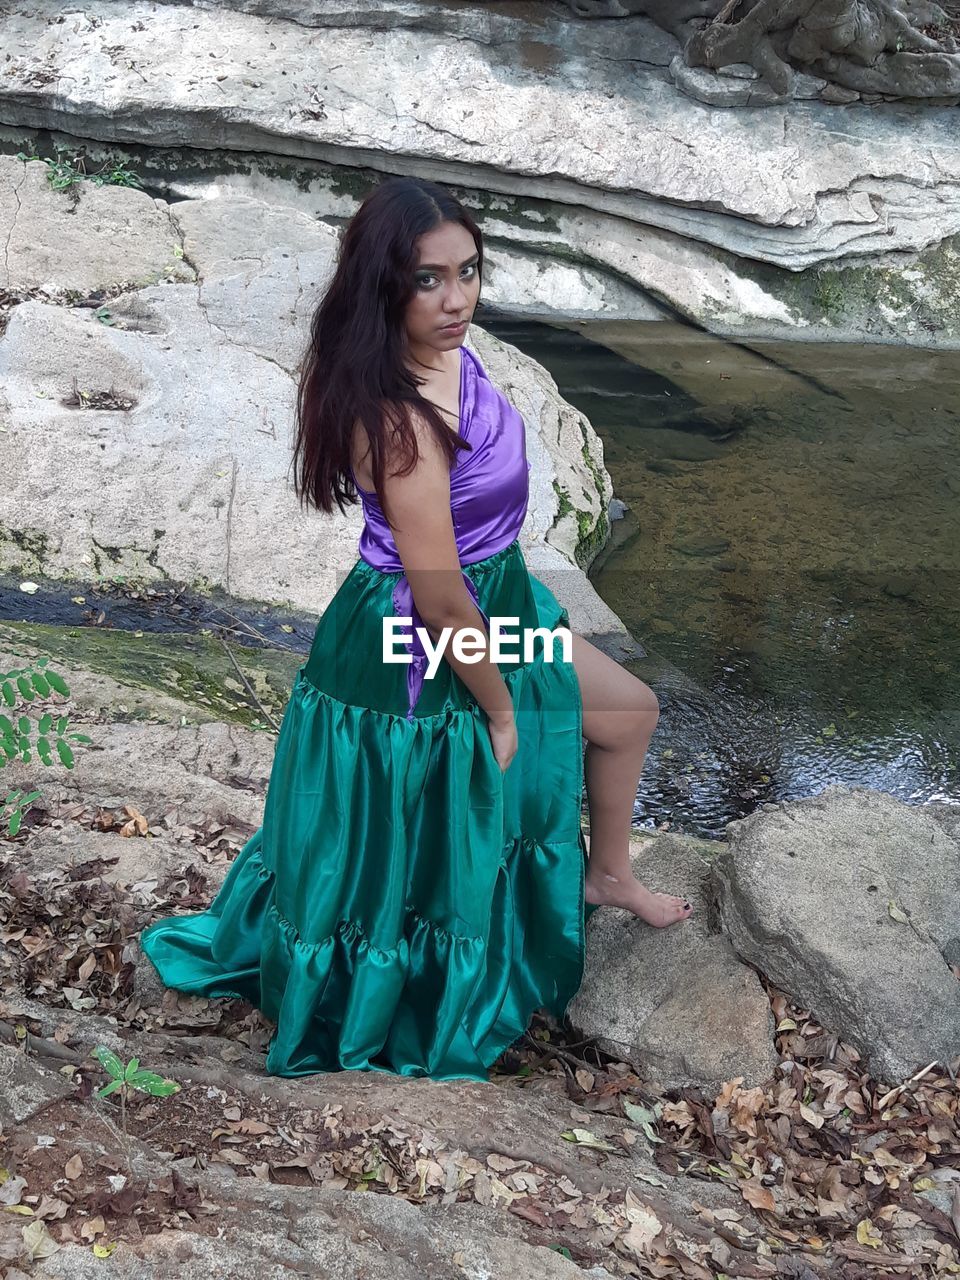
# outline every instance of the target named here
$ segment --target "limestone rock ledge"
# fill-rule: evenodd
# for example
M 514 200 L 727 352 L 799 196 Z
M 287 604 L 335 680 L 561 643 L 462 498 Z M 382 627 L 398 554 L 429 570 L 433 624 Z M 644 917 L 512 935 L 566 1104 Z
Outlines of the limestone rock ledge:
M 485 234 L 499 242 L 498 284 L 510 304 L 529 304 L 531 287 L 545 310 L 630 316 L 646 313 L 680 315 L 722 333 L 887 340 L 954 346 L 960 341 L 955 308 L 960 218 L 960 155 L 955 145 L 956 108 L 792 100 L 765 106 L 716 106 L 693 95 L 689 76 L 675 84 L 677 42 L 641 17 L 615 22 L 575 22 L 544 6 L 445 5 L 388 0 L 350 7 L 328 0 L 280 0 L 270 5 L 234 0 L 205 5 L 95 0 L 65 21 L 58 0 L 20 0 L 5 17 L 6 70 L 0 88 L 0 121 L 14 129 L 50 129 L 103 143 L 208 150 L 221 147 L 242 168 L 245 152 L 337 167 L 330 191 L 343 206 L 344 179 L 357 170 L 419 173 L 457 186 L 476 209 Z M 718 77 L 728 103 L 731 83 L 747 103 L 758 100 L 750 82 Z
M 100 574 L 185 581 L 202 590 L 217 586 L 238 597 L 322 611 L 353 561 L 363 518 L 359 506 L 330 516 L 301 512 L 289 478 L 297 370 L 313 309 L 332 270 L 339 233 L 304 213 L 240 195 L 168 203 L 133 189 L 82 184 L 73 201 L 49 188 L 44 164 L 0 156 L 0 234 L 10 242 L 3 285 L 23 299 L 10 310 L 0 345 L 6 431 L 0 434 L 0 466 L 15 475 L 27 458 L 32 500 L 22 517 L 0 529 L 0 567 L 16 573 L 94 579 Z M 474 325 L 467 337 L 493 378 L 524 416 L 531 467 L 531 503 L 520 539 L 531 565 L 554 571 L 550 585 L 569 609 L 575 630 L 627 638 L 623 626 L 589 586 L 584 571 L 606 540 L 612 484 L 603 466 L 602 444 L 585 417 L 563 400 L 545 369 Z

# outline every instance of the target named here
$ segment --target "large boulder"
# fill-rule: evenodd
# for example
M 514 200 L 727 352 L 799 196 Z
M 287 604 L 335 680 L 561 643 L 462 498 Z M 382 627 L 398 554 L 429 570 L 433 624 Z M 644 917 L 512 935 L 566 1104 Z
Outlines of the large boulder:
M 880 1080 L 899 1082 L 930 1062 L 951 1063 L 960 1055 L 960 819 L 952 806 L 911 807 L 877 790 L 832 786 L 814 798 L 764 806 L 748 817 L 728 824 L 724 842 L 704 842 L 681 836 L 640 837 L 633 842 L 632 864 L 636 875 L 651 888 L 683 894 L 695 904 L 691 919 L 665 929 L 652 928 L 623 910 L 606 909 L 593 913 L 587 926 L 587 964 L 583 983 L 567 1013 L 583 1035 L 596 1037 L 607 1051 L 631 1061 L 663 1089 L 695 1084 L 710 1090 L 736 1075 L 753 1085 L 769 1080 L 778 1064 L 770 1002 L 757 976 L 761 974 L 861 1055 L 866 1069 Z
M 0 567 L 19 573 L 88 579 L 110 572 L 148 579 L 170 578 L 252 599 L 322 611 L 354 560 L 363 518 L 359 506 L 327 516 L 301 510 L 289 481 L 297 369 L 306 346 L 310 316 L 333 269 L 339 235 L 303 212 L 240 195 L 168 205 L 141 192 L 81 185 L 66 237 L 58 235 L 67 199 L 41 180 L 42 165 L 0 156 L 0 181 L 16 187 L 18 204 L 0 205 L 0 228 L 20 237 L 7 274 L 11 289 L 120 288 L 97 310 L 68 294 L 53 301 L 27 299 L 12 309 L 0 343 L 8 430 L 0 436 L 0 466 L 12 474 L 29 456 L 32 503 L 20 521 L 0 530 Z M 603 466 L 602 444 L 585 417 L 562 399 L 552 378 L 536 362 L 473 325 L 468 342 L 524 417 L 532 468 L 530 504 L 520 541 L 535 571 L 542 565 L 578 631 L 627 639 L 623 625 L 595 594 L 583 571 L 606 540 L 612 484 Z M 133 231 L 141 222 L 147 234 L 119 256 L 110 247 L 114 230 Z M 166 238 L 171 273 L 157 281 L 158 239 Z
M 54 193 L 50 182 L 51 172 L 44 163 L 23 163 L 5 155 L 0 162 L 0 220 L 7 241 L 0 277 L 4 288 L 13 291 L 61 289 L 86 292 L 129 280 L 145 281 L 166 278 L 175 281 L 194 281 L 195 272 L 179 253 L 180 236 L 165 204 L 132 187 L 79 182 L 67 193 Z
M 714 1095 L 726 1081 L 741 1076 L 747 1086 L 761 1085 L 772 1077 L 779 1059 L 773 1044 L 774 1023 L 768 999 L 754 971 L 740 961 L 718 927 L 710 902 L 709 881 L 711 860 L 719 845 L 673 834 L 635 838 L 632 848 L 633 871 L 649 888 L 686 896 L 695 905 L 691 919 L 660 929 L 649 925 L 625 910 L 607 907 L 592 913 L 587 926 L 587 954 L 584 979 L 567 1012 L 572 1023 L 584 1036 L 595 1037 L 605 1051 L 634 1063 L 644 1079 L 665 1090 L 695 1085 Z
M 727 826 L 724 848 L 714 867 L 723 926 L 737 952 L 815 1015 L 824 1027 L 855 1046 L 876 1078 L 897 1083 L 931 1062 L 947 1063 L 960 1054 L 960 844 L 932 814 L 871 789 L 831 786 L 815 797 L 768 806 Z

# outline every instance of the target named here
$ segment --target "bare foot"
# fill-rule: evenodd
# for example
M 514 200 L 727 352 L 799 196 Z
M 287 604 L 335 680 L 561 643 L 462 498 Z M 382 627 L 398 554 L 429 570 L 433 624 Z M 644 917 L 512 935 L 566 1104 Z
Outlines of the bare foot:
M 634 877 L 623 880 L 605 874 L 593 876 L 588 872 L 585 882 L 584 896 L 587 902 L 594 905 L 612 905 L 626 908 L 651 925 L 661 928 L 689 918 L 692 913 L 692 906 L 688 901 L 676 896 L 649 890 Z

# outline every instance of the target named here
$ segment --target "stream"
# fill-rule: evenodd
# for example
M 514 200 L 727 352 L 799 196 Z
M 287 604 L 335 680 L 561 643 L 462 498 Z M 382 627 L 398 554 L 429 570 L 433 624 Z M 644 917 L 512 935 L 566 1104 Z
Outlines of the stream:
M 587 415 L 600 436 L 615 495 L 627 508 L 588 576 L 647 653 L 627 665 L 657 693 L 662 713 L 638 788 L 633 825 L 713 838 L 764 803 L 813 795 L 834 782 L 885 790 L 910 803 L 960 802 L 960 595 L 958 591 L 960 472 L 960 354 L 886 346 L 728 341 L 680 323 L 577 321 L 549 324 L 483 307 L 477 322 L 532 356 L 554 376 L 562 395 Z M 28 595 L 19 575 L 0 575 L 0 632 L 128 680 L 190 699 L 204 712 L 266 729 L 280 714 L 298 663 L 309 648 L 316 616 L 186 590 L 174 583 L 39 581 Z M 232 191 L 276 191 L 334 225 L 343 222 L 342 195 L 370 177 L 303 159 L 130 145 L 122 149 L 151 194 L 171 200 Z M 0 151 L 15 152 L 32 136 L 46 155 L 64 134 L 0 130 Z M 84 140 L 92 166 L 119 148 Z
M 605 464 L 627 512 L 588 574 L 594 586 L 648 653 L 627 665 L 659 696 L 661 715 L 638 788 L 633 826 L 714 838 L 762 803 L 811 796 L 834 782 L 883 790 L 909 803 L 960 802 L 960 595 L 957 590 L 960 561 L 960 355 L 881 346 L 763 343 L 737 344 L 675 323 L 578 323 L 562 329 L 523 318 L 484 316 L 483 325 L 539 361 L 554 377 L 563 396 L 586 413 L 604 443 Z

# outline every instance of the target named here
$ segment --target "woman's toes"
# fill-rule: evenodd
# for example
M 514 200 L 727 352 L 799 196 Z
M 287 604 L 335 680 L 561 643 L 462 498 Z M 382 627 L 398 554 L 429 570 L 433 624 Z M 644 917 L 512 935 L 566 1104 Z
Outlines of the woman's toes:
M 687 900 L 672 895 L 662 894 L 657 895 L 666 900 L 664 904 L 666 918 L 664 923 L 673 923 L 688 917 L 692 914 L 692 904 Z

